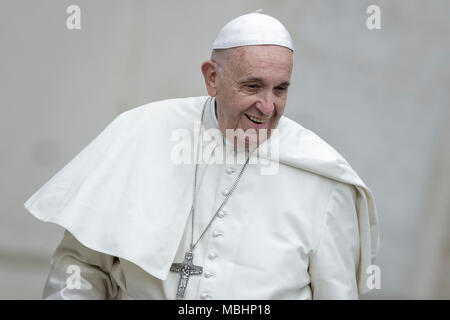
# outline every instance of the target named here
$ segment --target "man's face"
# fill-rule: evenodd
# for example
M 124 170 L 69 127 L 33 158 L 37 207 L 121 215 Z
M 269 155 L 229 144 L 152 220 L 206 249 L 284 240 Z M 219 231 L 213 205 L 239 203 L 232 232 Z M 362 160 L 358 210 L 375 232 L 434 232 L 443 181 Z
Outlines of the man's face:
M 216 107 L 219 126 L 223 134 L 226 134 L 226 129 L 254 129 L 257 133 L 262 129 L 267 129 L 267 139 L 275 127 L 284 111 L 287 97 L 287 92 L 293 64 L 293 55 L 291 50 L 282 46 L 270 45 L 259 45 L 257 46 L 244 46 L 231 49 L 225 56 L 224 61 L 218 61 L 219 65 L 216 81 Z

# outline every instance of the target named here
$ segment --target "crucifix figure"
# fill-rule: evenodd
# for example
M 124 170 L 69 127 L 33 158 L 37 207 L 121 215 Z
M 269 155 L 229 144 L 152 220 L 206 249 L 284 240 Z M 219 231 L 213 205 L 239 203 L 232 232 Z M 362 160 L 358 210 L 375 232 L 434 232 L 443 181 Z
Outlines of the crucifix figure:
M 193 264 L 193 253 L 188 251 L 185 254 L 184 262 L 180 263 L 173 263 L 169 271 L 180 273 L 180 278 L 177 290 L 176 300 L 183 300 L 184 298 L 185 292 L 190 275 L 201 275 L 203 269 L 201 266 L 197 266 Z

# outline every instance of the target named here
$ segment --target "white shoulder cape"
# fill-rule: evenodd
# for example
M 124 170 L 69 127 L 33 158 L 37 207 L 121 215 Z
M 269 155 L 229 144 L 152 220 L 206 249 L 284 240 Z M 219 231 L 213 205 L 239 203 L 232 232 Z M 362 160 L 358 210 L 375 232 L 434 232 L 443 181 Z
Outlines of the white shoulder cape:
M 203 108 L 208 96 L 166 100 L 147 104 L 124 112 L 115 119 L 89 144 L 73 159 L 26 201 L 25 208 L 38 219 L 59 225 L 71 232 L 82 244 L 91 249 L 131 261 L 150 274 L 162 280 L 166 280 L 184 230 L 190 210 L 194 172 L 194 166 L 173 164 L 171 160 L 171 136 L 174 129 L 184 128 L 192 133 L 194 121 L 200 121 Z M 379 244 L 376 209 L 371 192 L 349 165 L 335 150 L 313 133 L 283 115 L 279 122 L 280 151 L 279 158 L 280 164 L 288 165 L 355 186 L 359 193 L 357 207 L 361 245 L 361 253 L 358 274 L 358 285 L 360 293 L 366 292 L 367 267 L 372 264 L 377 253 Z

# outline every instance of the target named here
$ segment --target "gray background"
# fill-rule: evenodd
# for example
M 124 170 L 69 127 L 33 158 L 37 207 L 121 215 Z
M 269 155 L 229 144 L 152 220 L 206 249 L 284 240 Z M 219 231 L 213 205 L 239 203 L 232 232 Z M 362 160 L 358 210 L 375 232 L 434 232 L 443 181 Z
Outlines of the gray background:
M 38 221 L 24 210 L 23 203 L 97 135 L 119 113 L 149 102 L 168 98 L 207 95 L 199 67 L 208 58 L 210 46 L 220 28 L 232 18 L 261 8 L 281 21 L 291 33 L 296 48 L 294 72 L 285 114 L 315 132 L 333 146 L 348 160 L 374 193 L 379 213 L 381 236 L 381 248 L 377 263 L 381 268 L 381 288 L 361 297 L 367 299 L 450 298 L 450 242 L 448 234 L 450 206 L 449 146 L 450 132 L 449 24 L 450 2 L 445 0 L 419 1 L 341 0 L 243 1 L 65 1 L 61 0 L 21 1 L 1 1 L 0 8 L 0 106 L 0 299 L 40 299 L 49 268 L 49 260 L 62 236 L 62 228 Z M 68 30 L 66 9 L 71 3 L 81 7 L 81 30 Z M 371 3 L 381 7 L 381 30 L 368 30 L 366 9 Z

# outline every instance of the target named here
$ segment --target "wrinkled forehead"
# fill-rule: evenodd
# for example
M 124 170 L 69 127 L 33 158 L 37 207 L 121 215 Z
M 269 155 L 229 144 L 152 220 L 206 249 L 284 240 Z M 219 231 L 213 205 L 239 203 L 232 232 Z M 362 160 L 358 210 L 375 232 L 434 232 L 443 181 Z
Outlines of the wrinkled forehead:
M 231 55 L 239 59 L 246 59 L 253 60 L 251 59 L 266 57 L 277 58 L 281 60 L 286 59 L 293 59 L 293 51 L 288 48 L 282 46 L 274 45 L 250 45 L 248 46 L 243 46 L 227 49 L 225 50 L 230 50 Z
M 244 46 L 226 49 L 219 55 L 219 63 L 224 64 L 229 71 L 236 73 L 244 73 L 252 71 L 263 70 L 267 69 L 274 72 L 285 73 L 290 73 L 293 65 L 293 52 L 288 48 L 275 45 L 256 45 L 254 46 Z

